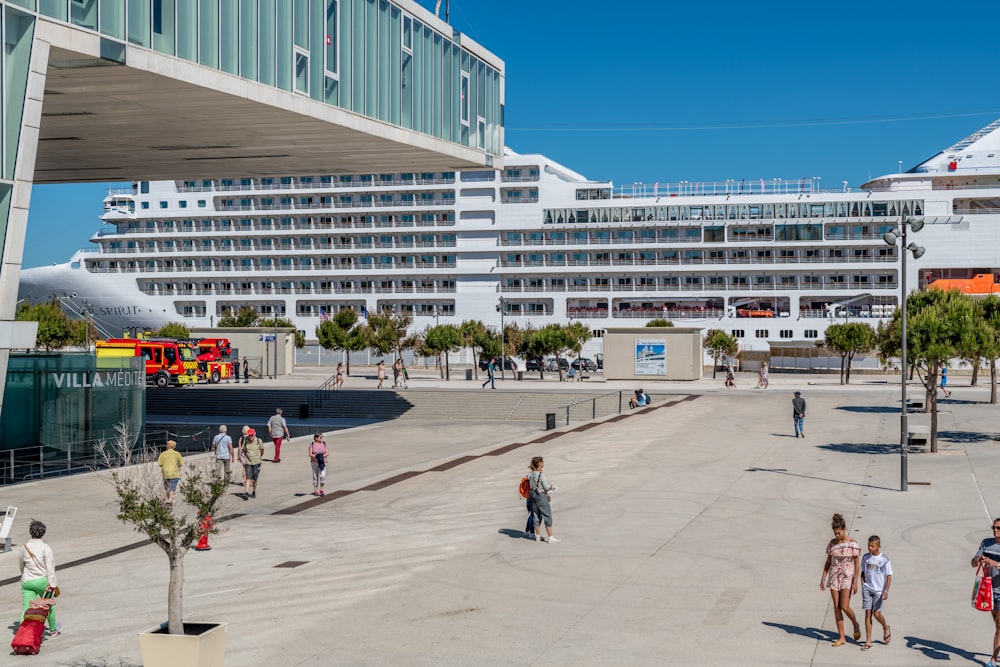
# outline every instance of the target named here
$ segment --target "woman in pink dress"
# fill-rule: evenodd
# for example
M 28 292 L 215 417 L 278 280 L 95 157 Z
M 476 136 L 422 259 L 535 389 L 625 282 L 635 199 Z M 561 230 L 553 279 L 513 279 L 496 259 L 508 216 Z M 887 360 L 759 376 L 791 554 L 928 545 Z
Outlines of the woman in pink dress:
M 832 597 L 839 638 L 831 644 L 835 647 L 845 645 L 844 618 L 845 613 L 853 625 L 853 637 L 857 642 L 861 636 L 860 626 L 850 605 L 850 598 L 858 589 L 860 545 L 847 535 L 845 519 L 839 514 L 833 514 L 832 525 L 834 537 L 828 544 L 826 550 L 827 556 L 819 589 L 829 588 Z

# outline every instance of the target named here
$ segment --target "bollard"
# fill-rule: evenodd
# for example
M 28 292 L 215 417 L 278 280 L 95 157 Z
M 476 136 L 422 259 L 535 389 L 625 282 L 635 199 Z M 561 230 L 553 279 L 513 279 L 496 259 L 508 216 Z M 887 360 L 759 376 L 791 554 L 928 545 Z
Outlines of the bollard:
M 546 430 L 552 430 L 556 428 L 555 422 L 556 418 L 556 413 L 546 413 Z

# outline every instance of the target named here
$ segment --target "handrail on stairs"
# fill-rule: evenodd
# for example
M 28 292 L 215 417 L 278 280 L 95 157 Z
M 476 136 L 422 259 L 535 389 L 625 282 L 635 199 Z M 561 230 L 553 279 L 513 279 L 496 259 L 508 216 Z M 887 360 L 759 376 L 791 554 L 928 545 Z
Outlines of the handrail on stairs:
M 312 391 L 308 398 L 308 403 L 311 408 L 317 408 L 322 406 L 324 401 L 329 398 L 334 391 L 333 387 L 337 376 L 333 374 L 317 388 Z

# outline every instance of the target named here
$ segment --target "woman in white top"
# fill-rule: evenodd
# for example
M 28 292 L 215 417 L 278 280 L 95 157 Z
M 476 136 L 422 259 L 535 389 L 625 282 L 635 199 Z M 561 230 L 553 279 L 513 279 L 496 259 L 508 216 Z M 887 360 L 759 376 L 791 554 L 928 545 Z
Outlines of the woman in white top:
M 32 520 L 29 529 L 30 539 L 22 548 L 19 563 L 21 574 L 21 588 L 23 604 L 22 619 L 31 601 L 47 592 L 53 591 L 57 585 L 53 550 L 41 539 L 46 534 L 46 526 L 40 521 Z M 60 634 L 61 626 L 57 624 L 53 605 L 50 609 L 47 619 L 50 637 Z

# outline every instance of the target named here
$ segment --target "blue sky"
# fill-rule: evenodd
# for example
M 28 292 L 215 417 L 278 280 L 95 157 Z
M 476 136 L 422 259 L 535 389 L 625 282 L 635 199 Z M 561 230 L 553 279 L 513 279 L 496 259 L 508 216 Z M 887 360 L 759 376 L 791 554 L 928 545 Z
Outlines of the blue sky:
M 871 177 L 910 168 L 1000 116 L 1000 88 L 995 87 L 997 50 L 988 30 L 1000 16 L 999 5 L 976 0 L 962 4 L 953 19 L 931 5 L 891 3 L 698 3 L 644 2 L 451 0 L 451 24 L 506 61 L 506 144 L 520 153 L 541 153 L 590 178 L 622 184 L 789 179 L 820 177 L 823 188 L 839 188 L 843 180 L 855 187 Z M 35 186 L 23 261 L 25 267 L 64 261 L 100 227 L 101 202 L 108 184 Z M 962 30 L 941 30 L 953 20 Z M 420 0 L 432 11 L 434 0 Z

